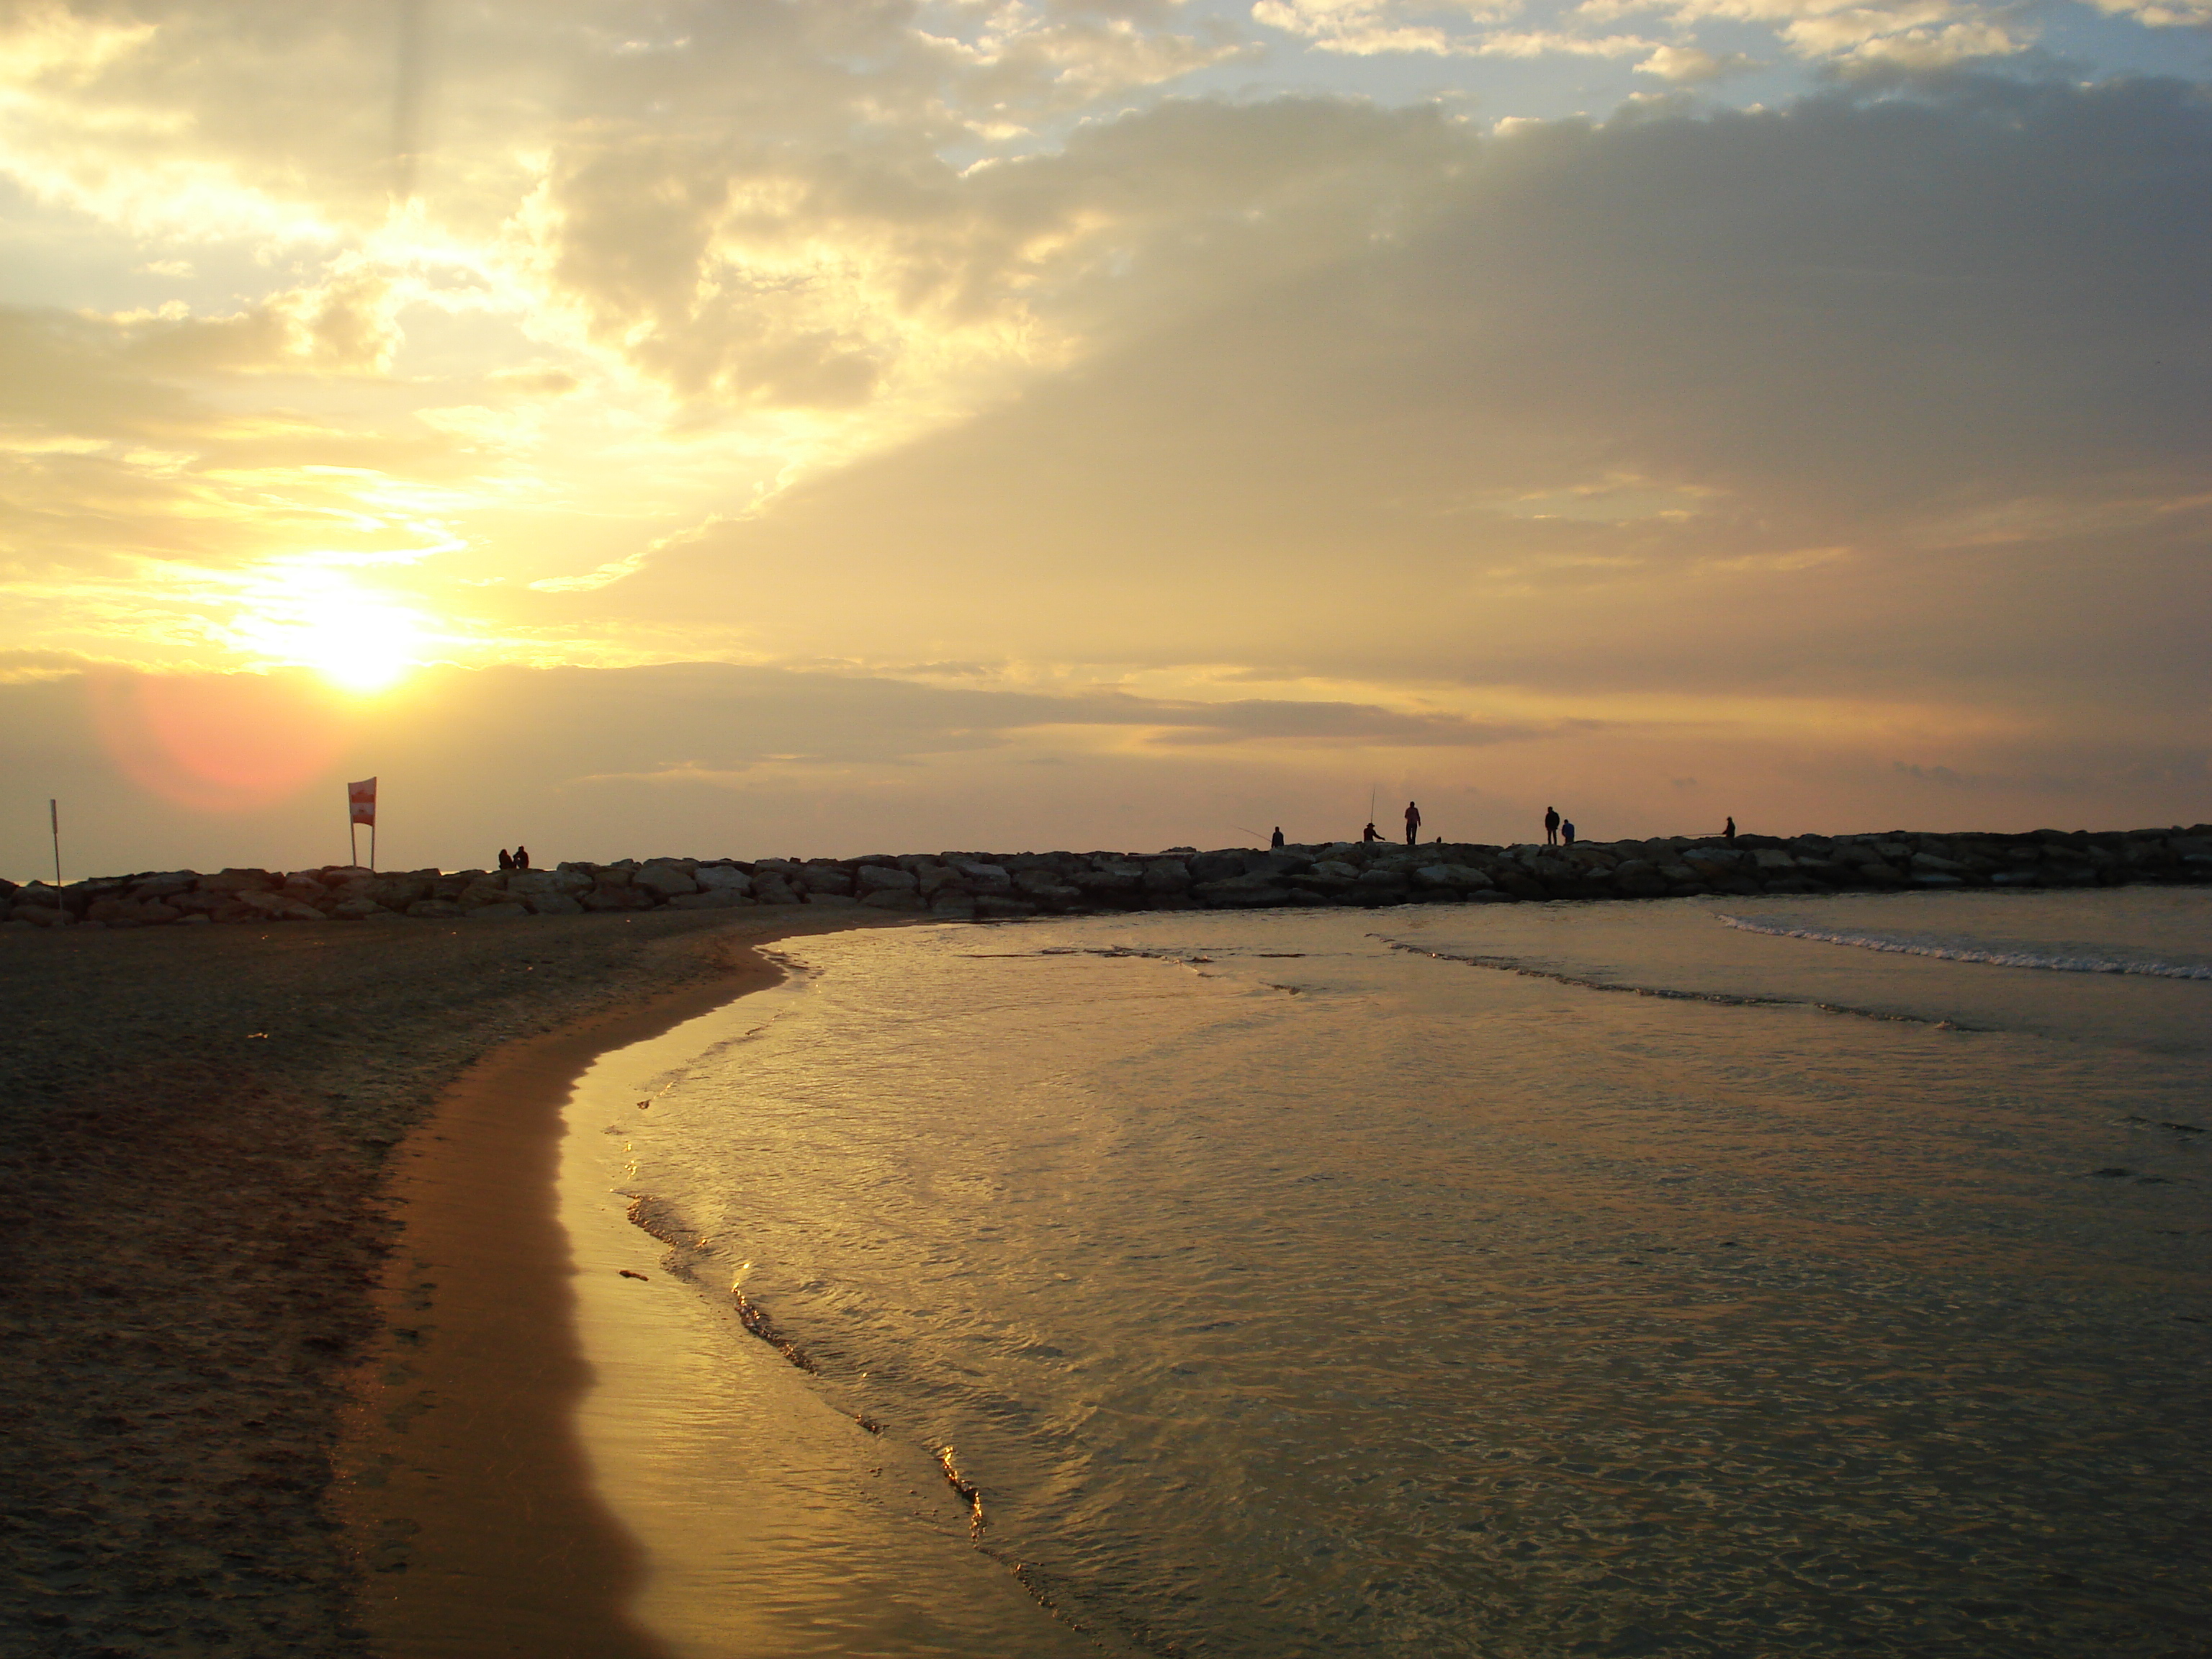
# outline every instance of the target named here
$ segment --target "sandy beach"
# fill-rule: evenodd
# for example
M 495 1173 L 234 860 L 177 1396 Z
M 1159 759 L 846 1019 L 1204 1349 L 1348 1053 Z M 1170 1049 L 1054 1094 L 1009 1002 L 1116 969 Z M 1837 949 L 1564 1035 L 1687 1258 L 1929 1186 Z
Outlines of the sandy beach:
M 455 1251 L 481 1269 L 467 1285 L 447 1277 L 440 1316 L 475 1333 L 440 1381 L 490 1407 L 498 1432 L 480 1442 L 510 1522 L 523 1503 L 549 1632 L 537 1654 L 652 1652 L 628 1635 L 617 1611 L 623 1565 L 620 1535 L 595 1509 L 562 1437 L 562 1410 L 578 1383 L 556 1291 L 539 1275 L 559 1238 L 550 1196 L 551 1137 L 563 1087 L 600 1048 L 636 1040 L 774 977 L 748 947 L 791 933 L 895 919 L 841 912 L 547 918 L 463 927 L 360 927 L 15 934 L 0 949 L 0 1523 L 16 1571 L 0 1585 L 0 1655 L 358 1654 L 375 1651 L 362 1587 L 393 1583 L 427 1549 L 381 1510 L 374 1450 L 360 1436 L 389 1427 L 392 1347 L 419 1344 L 422 1249 Z M 332 1486 L 350 1401 L 356 1474 L 342 1496 Z M 495 1486 L 440 1495 L 464 1522 Z M 452 1539 L 496 1545 L 514 1527 L 455 1525 Z

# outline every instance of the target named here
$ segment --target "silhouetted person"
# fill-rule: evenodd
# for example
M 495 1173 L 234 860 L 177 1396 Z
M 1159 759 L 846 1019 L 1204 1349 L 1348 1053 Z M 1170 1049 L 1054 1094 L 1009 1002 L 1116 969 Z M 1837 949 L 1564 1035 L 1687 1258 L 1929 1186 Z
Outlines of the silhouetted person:
M 1723 832 L 1723 837 L 1731 845 L 1735 842 L 1737 834 L 1735 821 L 1731 816 L 1726 818 Z
M 1405 812 L 1406 831 L 1406 843 L 1409 848 L 1416 844 L 1422 817 L 1416 804 L 1410 800 Z
M 1560 817 L 1554 807 L 1547 806 L 1543 820 L 1546 835 L 1546 846 L 1557 845 L 1559 830 L 1561 822 Z
M 498 867 L 502 870 L 511 870 L 516 867 L 515 861 L 512 854 L 506 848 L 501 848 L 498 856 Z
M 531 867 L 530 856 L 526 847 L 518 843 L 514 854 L 514 867 L 518 870 L 526 871 Z
M 1285 844 L 1284 833 L 1279 825 L 1273 830 L 1270 844 L 1271 849 L 1281 849 Z
M 1361 839 L 1363 843 L 1372 842 L 1380 840 L 1379 833 L 1374 823 L 1370 821 L 1365 824 Z
M 1575 824 L 1570 820 L 1563 820 L 1560 826 L 1560 833 L 1564 846 L 1571 848 L 1575 842 L 1577 833 Z

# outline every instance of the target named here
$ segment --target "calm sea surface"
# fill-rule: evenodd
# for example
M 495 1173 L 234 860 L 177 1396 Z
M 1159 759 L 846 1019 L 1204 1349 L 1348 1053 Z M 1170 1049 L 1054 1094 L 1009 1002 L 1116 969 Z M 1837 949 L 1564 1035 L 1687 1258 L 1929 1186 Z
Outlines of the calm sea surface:
M 2134 889 L 2071 894 L 1960 894 L 1154 916 L 855 933 L 791 943 L 798 988 L 758 1000 L 753 1026 L 663 1077 L 630 1146 L 632 1182 L 712 1242 L 702 1279 L 736 1281 L 820 1367 L 805 1387 L 908 1448 L 947 1449 L 985 1504 L 980 1542 L 1069 1620 L 1126 1650 L 1218 1655 L 2183 1655 L 2206 1651 L 2212 1522 L 2212 892 Z

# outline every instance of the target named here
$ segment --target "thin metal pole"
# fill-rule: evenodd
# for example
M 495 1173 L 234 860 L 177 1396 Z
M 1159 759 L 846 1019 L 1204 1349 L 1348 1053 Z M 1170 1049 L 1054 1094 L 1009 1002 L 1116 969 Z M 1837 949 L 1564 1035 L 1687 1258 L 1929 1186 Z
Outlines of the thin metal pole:
M 377 857 L 377 825 L 372 821 L 371 854 L 370 868 L 373 874 L 375 870 Z
M 50 826 L 52 840 L 57 908 L 60 925 L 68 925 L 69 915 L 62 899 L 62 868 L 58 846 L 58 800 L 50 797 Z

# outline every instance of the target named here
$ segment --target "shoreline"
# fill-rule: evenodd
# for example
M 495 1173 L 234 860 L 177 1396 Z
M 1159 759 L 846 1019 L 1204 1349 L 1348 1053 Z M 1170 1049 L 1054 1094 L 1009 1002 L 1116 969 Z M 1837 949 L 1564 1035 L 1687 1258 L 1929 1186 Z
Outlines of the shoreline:
M 0 1587 L 0 1655 L 318 1656 L 356 1659 L 370 1651 L 356 1590 L 370 1571 L 334 1518 L 331 1475 L 349 1392 L 385 1326 L 376 1293 L 396 1264 L 392 1147 L 416 1138 L 453 1081 L 516 1042 L 614 1029 L 641 1010 L 729 1000 L 732 956 L 772 933 L 840 929 L 902 917 L 802 912 L 777 917 L 704 915 L 548 918 L 529 928 L 291 927 L 42 932 L 0 956 L 0 1194 L 12 1221 L 0 1234 L 0 1527 L 16 1571 Z
M 604 1152 L 575 1114 L 621 1115 L 650 1083 L 610 1074 L 600 1063 L 619 1054 L 657 1075 L 674 1057 L 655 1043 L 789 980 L 763 949 L 791 939 L 918 919 L 848 913 L 712 934 L 724 957 L 720 975 L 487 1053 L 444 1091 L 437 1109 L 397 1152 L 384 1197 L 399 1231 L 376 1298 L 383 1328 L 357 1364 L 335 1460 L 334 1505 L 356 1555 L 368 1651 L 377 1659 L 670 1659 L 680 1650 L 748 1651 L 790 1638 L 793 1616 L 819 1640 L 840 1631 L 866 1650 L 935 1628 L 929 1651 L 962 1634 L 905 1601 L 913 1574 L 923 1573 L 979 1623 L 1036 1621 L 1025 1652 L 1054 1656 L 1117 1650 L 1066 1626 L 1001 1564 L 969 1548 L 969 1514 L 921 1449 L 885 1441 L 802 1387 L 783 1356 L 757 1352 L 723 1297 L 669 1258 L 683 1253 L 608 1197 Z M 684 1437 L 677 1498 L 647 1470 L 673 1455 L 665 1433 Z M 692 1408 L 721 1386 L 720 1428 L 702 1431 Z M 929 1563 L 930 1540 L 952 1553 Z
M 726 938 L 726 975 L 604 1012 L 568 1030 L 504 1044 L 483 1056 L 443 1091 L 437 1110 L 398 1150 L 385 1194 L 399 1235 L 376 1297 L 383 1336 L 358 1372 L 338 1450 L 337 1504 L 364 1562 L 362 1606 L 373 1652 L 424 1656 L 515 1650 L 619 1659 L 663 1659 L 668 1650 L 629 1620 L 623 1608 L 642 1571 L 640 1553 L 594 1492 L 573 1417 L 591 1376 L 577 1341 L 573 1295 L 562 1275 L 572 1248 L 557 1216 L 562 1104 L 600 1054 L 662 1035 L 691 1018 L 779 982 L 783 975 L 756 947 L 802 929 L 781 928 L 738 942 Z

